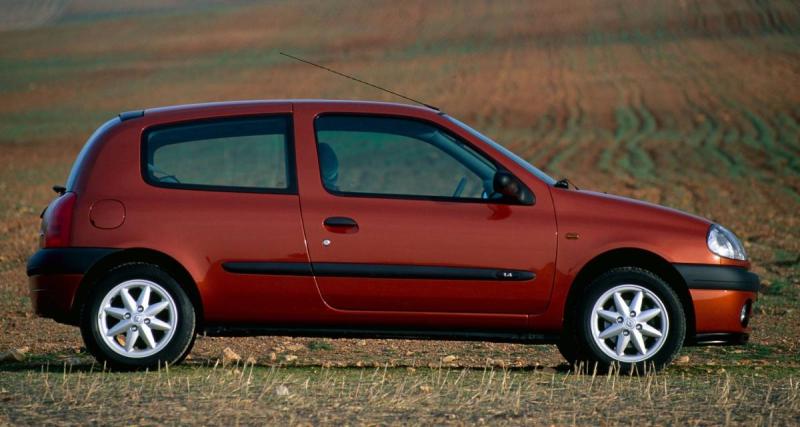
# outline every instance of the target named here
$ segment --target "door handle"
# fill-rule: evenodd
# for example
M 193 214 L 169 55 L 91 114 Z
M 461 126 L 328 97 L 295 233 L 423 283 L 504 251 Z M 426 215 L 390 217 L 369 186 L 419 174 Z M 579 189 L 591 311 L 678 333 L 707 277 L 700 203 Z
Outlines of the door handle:
M 324 220 L 324 225 L 327 227 L 352 228 L 357 228 L 358 226 L 357 222 L 351 218 L 345 217 L 329 217 Z

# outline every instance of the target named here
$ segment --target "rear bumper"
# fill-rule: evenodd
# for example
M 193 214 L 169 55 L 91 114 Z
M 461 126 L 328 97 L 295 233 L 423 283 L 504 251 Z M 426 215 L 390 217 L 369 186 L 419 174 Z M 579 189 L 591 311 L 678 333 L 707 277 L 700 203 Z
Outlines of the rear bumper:
M 75 324 L 77 320 L 75 314 L 72 309 L 77 291 L 83 278 L 83 275 L 68 274 L 66 275 L 35 275 L 29 277 L 29 288 L 31 300 L 34 312 L 41 317 L 50 318 L 62 323 Z
M 100 259 L 118 250 L 109 248 L 96 248 L 68 247 L 66 248 L 45 248 L 38 251 L 28 260 L 27 269 L 27 274 L 29 277 L 37 275 L 84 274 Z
M 757 299 L 760 282 L 757 275 L 739 267 L 711 265 L 674 264 L 686 283 L 693 303 L 695 322 L 695 335 L 686 339 L 686 345 L 738 345 L 748 342 L 750 330 L 748 326 L 753 304 Z M 744 310 L 745 315 L 744 322 L 741 317 Z
M 53 319 L 62 323 L 75 324 L 77 320 L 73 308 L 77 292 L 85 274 L 96 262 L 107 255 L 116 251 L 116 249 L 98 248 L 48 248 L 37 251 L 29 260 L 27 266 L 27 274 L 29 278 L 29 289 L 34 312 L 39 316 Z

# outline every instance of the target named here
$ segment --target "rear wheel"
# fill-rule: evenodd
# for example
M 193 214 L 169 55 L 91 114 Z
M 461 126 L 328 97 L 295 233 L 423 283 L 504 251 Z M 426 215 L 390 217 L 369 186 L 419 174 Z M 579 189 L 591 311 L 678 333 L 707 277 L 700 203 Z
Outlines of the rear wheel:
M 133 369 L 159 366 L 162 362 L 172 364 L 181 361 L 191 349 L 195 335 L 195 313 L 191 301 L 178 283 L 168 274 L 155 265 L 133 263 L 123 265 L 112 270 L 93 287 L 88 296 L 81 313 L 81 331 L 87 348 L 98 360 L 118 369 Z
M 667 283 L 651 272 L 633 267 L 624 267 L 611 270 L 594 280 L 587 288 L 571 316 L 571 331 L 566 331 L 559 348 L 564 356 L 571 362 L 586 362 L 585 366 L 590 369 L 596 364 L 602 370 L 617 364 L 624 373 L 636 369 L 639 373 L 648 368 L 661 369 L 671 361 L 680 349 L 685 338 L 686 322 L 683 308 L 677 296 Z

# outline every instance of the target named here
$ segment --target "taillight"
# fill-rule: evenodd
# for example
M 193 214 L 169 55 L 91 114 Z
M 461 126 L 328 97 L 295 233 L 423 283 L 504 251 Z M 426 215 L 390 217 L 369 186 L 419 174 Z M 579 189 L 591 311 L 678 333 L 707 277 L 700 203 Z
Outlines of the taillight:
M 42 224 L 42 229 L 40 235 L 40 246 L 45 248 L 50 247 L 64 247 L 69 245 L 74 207 L 75 201 L 77 197 L 75 193 L 68 191 L 53 201 L 44 213 Z

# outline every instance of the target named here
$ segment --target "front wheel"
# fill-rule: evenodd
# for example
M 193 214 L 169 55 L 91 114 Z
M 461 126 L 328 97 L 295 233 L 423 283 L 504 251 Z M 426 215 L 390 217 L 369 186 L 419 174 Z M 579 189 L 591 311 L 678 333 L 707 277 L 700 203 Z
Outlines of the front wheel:
M 661 369 L 673 359 L 680 349 L 685 338 L 686 322 L 684 311 L 679 299 L 673 289 L 659 277 L 649 271 L 632 267 L 624 267 L 611 270 L 594 280 L 586 290 L 575 314 L 576 344 L 575 358 L 588 363 L 589 367 L 596 362 L 602 370 L 617 364 L 622 372 L 628 372 L 634 369 L 641 373 L 648 368 Z
M 176 364 L 189 352 L 195 337 L 195 313 L 191 301 L 178 283 L 168 274 L 155 265 L 132 263 L 115 268 L 93 286 L 83 307 L 81 318 L 81 332 L 87 348 L 98 360 L 118 369 L 137 369 L 157 366 L 162 363 Z

